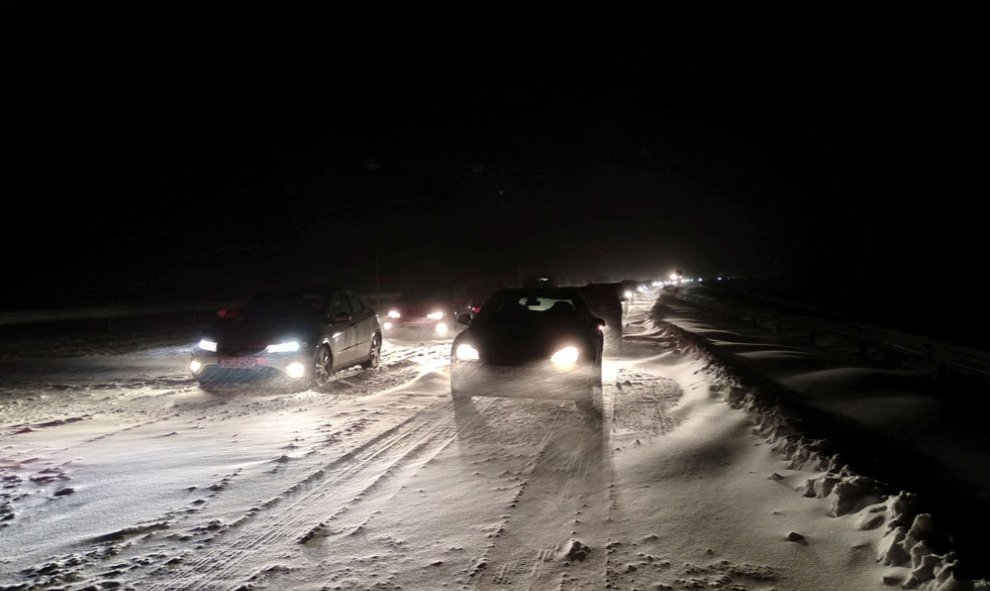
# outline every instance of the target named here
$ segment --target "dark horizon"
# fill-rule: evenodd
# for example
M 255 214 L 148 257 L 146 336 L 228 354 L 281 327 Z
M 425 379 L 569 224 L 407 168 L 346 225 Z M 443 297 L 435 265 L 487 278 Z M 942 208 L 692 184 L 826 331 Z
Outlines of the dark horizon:
M 904 47 L 892 57 L 880 38 L 856 44 L 699 53 L 675 52 L 632 37 L 621 44 L 581 41 L 563 28 L 540 38 L 467 41 L 349 47 L 342 39 L 301 57 L 290 49 L 191 47 L 130 39 L 126 52 L 111 40 L 53 42 L 18 60 L 11 75 L 10 125 L 5 134 L 8 196 L 21 211 L 4 233 L 11 287 L 0 301 L 4 309 L 140 299 L 190 299 L 259 282 L 325 274 L 354 285 L 374 286 L 376 261 L 383 290 L 420 278 L 463 282 L 535 272 L 620 279 L 661 277 L 675 266 L 700 275 L 723 273 L 777 278 L 835 298 L 911 313 L 926 302 L 944 307 L 951 302 L 940 290 L 904 289 L 935 273 L 963 277 L 980 248 L 975 219 L 954 209 L 964 201 L 951 123 L 966 112 L 953 107 L 954 71 L 942 62 L 944 52 Z M 42 18 L 22 2 L 11 14 L 35 23 Z M 961 310 L 972 310 L 977 300 L 963 289 Z

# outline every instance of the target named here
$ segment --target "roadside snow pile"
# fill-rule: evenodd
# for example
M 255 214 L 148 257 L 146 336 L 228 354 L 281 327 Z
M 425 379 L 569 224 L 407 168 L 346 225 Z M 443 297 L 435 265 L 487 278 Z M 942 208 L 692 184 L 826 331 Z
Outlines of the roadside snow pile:
M 939 554 L 933 549 L 936 540 L 946 537 L 937 528 L 932 514 L 918 511 L 916 494 L 906 491 L 895 491 L 887 484 L 854 472 L 838 455 L 827 452 L 832 447 L 827 440 L 809 438 L 802 434 L 778 404 L 767 399 L 758 388 L 746 386 L 712 351 L 709 344 L 699 336 L 669 323 L 656 321 L 694 345 L 698 355 L 708 363 L 705 370 L 717 376 L 728 385 L 726 399 L 730 406 L 743 410 L 752 416 L 755 423 L 753 432 L 766 440 L 774 449 L 790 462 L 790 469 L 822 473 L 808 480 L 796 490 L 806 496 L 829 500 L 830 516 L 862 515 L 856 526 L 863 531 L 886 527 L 877 555 L 877 561 L 891 568 L 883 577 L 884 584 L 925 591 L 990 591 L 990 580 L 964 580 L 956 577 L 959 561 L 954 551 Z

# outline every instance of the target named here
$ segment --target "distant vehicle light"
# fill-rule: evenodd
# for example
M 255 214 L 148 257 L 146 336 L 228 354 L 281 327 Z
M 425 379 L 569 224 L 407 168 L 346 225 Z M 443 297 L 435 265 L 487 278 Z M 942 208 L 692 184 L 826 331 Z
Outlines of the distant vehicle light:
M 294 362 L 289 364 L 286 368 L 286 374 L 291 378 L 295 379 L 302 378 L 305 374 L 305 367 L 302 363 L 298 362 Z
M 480 356 L 478 350 L 466 343 L 462 343 L 455 349 L 455 356 L 457 360 L 466 361 L 479 360 Z
M 198 348 L 207 351 L 216 352 L 218 344 L 214 341 L 206 339 L 202 339 L 198 344 Z
M 436 326 L 436 333 L 440 336 L 444 336 L 448 333 L 449 329 L 446 323 L 440 321 Z
M 401 318 L 401 313 L 397 310 L 393 309 L 388 311 L 387 316 L 390 318 L 397 319 Z
M 383 328 L 386 330 L 390 330 L 393 326 L 392 322 L 388 321 L 385 321 L 383 324 Z
M 269 345 L 266 348 L 266 352 L 274 353 L 297 352 L 301 345 L 295 341 L 281 343 Z
M 190 369 L 194 374 L 200 372 L 198 371 L 202 368 L 202 364 L 198 361 L 196 360 L 192 360 L 190 364 Z
M 632 291 L 628 290 L 627 289 L 624 293 L 624 297 L 627 299 L 630 299 L 633 295 Z
M 573 368 L 577 361 L 579 356 L 579 350 L 573 346 L 567 346 L 554 353 L 551 357 L 551 363 L 557 368 L 565 371 Z
M 438 320 L 442 319 L 445 315 L 443 311 L 435 311 L 428 314 L 427 313 L 427 318 L 431 320 Z

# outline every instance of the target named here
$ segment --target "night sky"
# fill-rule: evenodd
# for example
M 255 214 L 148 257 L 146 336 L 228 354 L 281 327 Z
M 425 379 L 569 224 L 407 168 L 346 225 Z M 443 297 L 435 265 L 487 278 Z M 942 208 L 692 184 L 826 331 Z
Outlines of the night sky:
M 546 271 L 568 276 L 652 279 L 679 267 L 692 274 L 728 273 L 772 278 L 803 292 L 903 318 L 923 307 L 953 308 L 952 322 L 979 302 L 971 278 L 982 271 L 982 222 L 971 213 L 981 188 L 970 184 L 976 155 L 964 148 L 975 124 L 971 55 L 964 46 L 861 29 L 805 40 L 802 30 L 782 39 L 696 47 L 657 42 L 657 31 L 607 35 L 557 28 L 459 28 L 449 36 L 414 27 L 358 28 L 329 23 L 326 37 L 302 43 L 239 36 L 237 42 L 124 27 L 66 35 L 46 29 L 53 12 L 66 20 L 95 18 L 90 10 L 28 1 L 4 4 L 4 27 L 23 34 L 7 41 L 4 102 L 4 250 L 9 281 L 0 304 L 7 309 L 98 303 L 208 299 L 269 282 L 316 278 L 372 289 L 377 265 L 383 289 L 400 289 L 416 279 L 446 285 Z

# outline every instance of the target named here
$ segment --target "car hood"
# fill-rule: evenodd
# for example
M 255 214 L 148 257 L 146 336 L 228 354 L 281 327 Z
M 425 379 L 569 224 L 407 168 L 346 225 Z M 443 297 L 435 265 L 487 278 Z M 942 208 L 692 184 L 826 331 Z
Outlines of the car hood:
M 256 320 L 239 320 L 223 321 L 215 324 L 211 336 L 218 344 L 219 352 L 238 350 L 262 350 L 268 345 L 294 340 L 301 342 L 309 342 L 319 335 L 320 325 L 319 321 L 297 320 L 279 320 L 260 319 Z
M 457 342 L 469 342 L 478 350 L 482 361 L 498 365 L 523 365 L 528 363 L 547 359 L 555 352 L 568 345 L 575 346 L 583 350 L 585 356 L 591 348 L 588 330 L 583 324 L 570 322 L 562 323 L 493 324 L 482 326 L 472 325 Z

